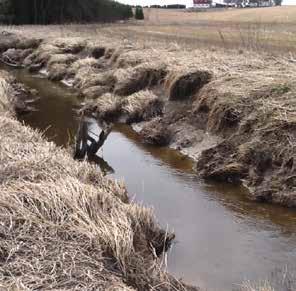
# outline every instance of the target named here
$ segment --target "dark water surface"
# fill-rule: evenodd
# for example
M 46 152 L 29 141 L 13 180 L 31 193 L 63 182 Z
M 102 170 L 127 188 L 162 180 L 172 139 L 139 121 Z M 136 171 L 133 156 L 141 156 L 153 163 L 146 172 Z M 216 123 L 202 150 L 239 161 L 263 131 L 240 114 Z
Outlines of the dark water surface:
M 172 150 L 143 145 L 138 136 L 131 128 L 125 125 L 117 125 L 109 137 L 99 154 L 103 159 L 102 168 L 112 176 L 124 180 L 132 198 L 139 202 L 153 207 L 158 219 L 163 226 L 174 230 L 178 239 L 168 256 L 168 270 L 188 282 L 203 287 L 209 290 L 235 290 L 243 280 L 256 280 L 265 279 L 284 267 L 296 268 L 296 212 L 279 207 L 254 203 L 247 200 L 243 189 L 226 185 L 205 184 L 197 178 L 192 169 L 193 164 L 191 160 L 184 157 Z M 72 90 L 37 76 L 33 76 L 22 70 L 12 70 L 19 81 L 24 83 L 32 88 L 37 89 L 41 98 L 36 105 L 37 111 L 22 118 L 25 123 L 35 128 L 45 130 L 45 135 L 51 140 L 62 146 L 67 145 L 76 132 L 78 124 L 73 110 L 79 102 Z M 97 134 L 101 133 L 94 120 L 90 129 Z

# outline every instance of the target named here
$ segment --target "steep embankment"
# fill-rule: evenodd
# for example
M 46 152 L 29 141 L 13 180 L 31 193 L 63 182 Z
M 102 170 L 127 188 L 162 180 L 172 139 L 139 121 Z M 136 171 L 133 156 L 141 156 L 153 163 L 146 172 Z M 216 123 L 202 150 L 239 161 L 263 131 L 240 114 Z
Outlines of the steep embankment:
M 289 206 L 296 206 L 295 140 L 296 136 L 295 95 L 296 91 L 294 74 L 296 67 L 295 62 L 283 59 L 259 56 L 250 53 L 240 54 L 199 50 L 188 52 L 184 52 L 174 49 L 153 48 L 134 46 L 126 41 L 120 42 L 113 39 L 98 38 L 90 40 L 79 38 L 49 38 L 42 41 L 27 39 L 9 33 L 2 40 L 2 59 L 17 66 L 24 65 L 31 71 L 41 71 L 54 81 L 61 81 L 76 88 L 88 100 L 81 110 L 85 113 L 96 114 L 98 118 L 110 122 L 142 123 L 137 127 L 145 142 L 174 147 L 197 160 L 197 174 L 204 178 L 237 183 L 243 182 L 250 190 L 250 197 L 259 201 L 266 201 Z
M 124 186 L 115 181 L 104 178 L 95 167 L 85 162 L 75 162 L 67 151 L 57 147 L 53 143 L 45 141 L 40 133 L 22 125 L 13 118 L 14 110 L 21 100 L 26 100 L 24 93 L 20 95 L 21 87 L 6 73 L 0 70 L 0 238 L 0 286 L 6 290 L 74 290 L 151 290 L 197 290 L 194 288 L 185 286 L 162 270 L 158 257 L 168 248 L 174 236 L 160 229 L 156 222 L 151 210 L 129 202 Z

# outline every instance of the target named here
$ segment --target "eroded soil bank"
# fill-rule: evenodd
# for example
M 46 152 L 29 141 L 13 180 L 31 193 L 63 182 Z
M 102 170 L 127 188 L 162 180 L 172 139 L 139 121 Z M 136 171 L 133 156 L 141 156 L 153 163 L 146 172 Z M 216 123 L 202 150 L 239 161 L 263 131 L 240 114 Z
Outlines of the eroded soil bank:
M 145 142 L 158 145 L 173 147 L 197 160 L 196 173 L 205 179 L 244 184 L 249 190 L 249 197 L 258 201 L 270 202 L 292 207 L 296 205 L 295 140 L 295 73 L 296 65 L 293 61 L 265 56 L 257 56 L 249 53 L 241 54 L 197 50 L 188 52 L 172 49 L 140 47 L 124 41 L 101 37 L 90 39 L 74 37 L 35 39 L 5 32 L 1 34 L 1 56 L 2 60 L 15 66 L 24 66 L 32 72 L 41 71 L 54 81 L 61 81 L 75 88 L 87 101 L 81 112 L 94 115 L 100 120 L 111 122 L 119 121 L 131 124 L 141 123 L 136 126 Z
M 126 189 L 122 184 L 103 177 L 95 167 L 86 162 L 75 162 L 68 152 L 45 140 L 40 133 L 20 124 L 12 115 L 20 102 L 26 106 L 26 111 L 31 109 L 27 106 L 28 97 L 23 88 L 7 73 L 0 71 L 0 213 L 1 218 L 0 235 L 0 258 L 1 288 L 8 290 L 61 290 L 151 290 L 198 290 L 192 287 L 187 287 L 162 270 L 159 256 L 168 249 L 174 236 L 161 229 L 156 222 L 151 210 L 129 202 Z
M 286 273 L 286 268 L 292 272 L 296 269 L 296 255 L 294 250 L 296 242 L 296 215 L 295 211 L 274 205 L 257 203 L 246 199 L 245 192 L 241 187 L 232 187 L 231 184 L 211 183 L 204 185 L 192 169 L 194 163 L 177 152 L 166 147 L 159 147 L 143 143 L 142 139 L 129 125 L 116 124 L 102 149 L 93 161 L 100 166 L 97 170 L 117 179 L 124 179 L 129 195 L 133 201 L 152 207 L 164 230 L 169 225 L 176 235 L 176 241 L 168 257 L 168 270 L 185 281 L 211 291 L 221 291 L 238 290 L 245 279 L 255 283 L 267 278 L 276 290 L 294 290 L 294 281 L 287 273 L 283 284 L 282 269 Z M 35 92 L 35 97 L 39 99 L 31 105 L 36 109 L 29 114 L 19 116 L 20 120 L 33 128 L 41 130 L 46 138 L 61 146 L 67 147 L 74 142 L 72 138 L 77 132 L 79 121 L 76 110 L 81 101 L 72 88 L 50 81 L 42 74 L 31 74 L 25 69 L 12 69 L 11 67 L 3 66 L 22 83 Z M 89 132 L 95 139 L 99 137 L 101 130 L 94 118 L 88 118 Z

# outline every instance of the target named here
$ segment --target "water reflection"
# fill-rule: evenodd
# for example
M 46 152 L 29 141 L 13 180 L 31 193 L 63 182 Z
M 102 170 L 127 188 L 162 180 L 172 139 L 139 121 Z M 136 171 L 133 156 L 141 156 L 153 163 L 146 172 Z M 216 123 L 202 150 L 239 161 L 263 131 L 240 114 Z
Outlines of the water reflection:
M 260 203 L 253 201 L 248 198 L 248 190 L 242 186 L 239 191 L 232 185 L 221 183 L 202 184 L 203 191 L 207 192 L 208 197 L 212 197 L 212 199 L 217 200 L 234 214 L 237 219 L 243 219 L 244 223 L 255 224 L 266 230 L 268 230 L 276 225 L 278 231 L 280 231 L 283 236 L 289 236 L 296 233 L 296 209 L 290 209 L 277 205 L 273 205 L 264 203 Z
M 115 172 L 115 170 L 101 157 L 97 155 L 96 155 L 89 159 L 91 163 L 92 162 L 93 162 L 99 166 L 101 171 L 102 172 L 104 176 L 114 174 Z

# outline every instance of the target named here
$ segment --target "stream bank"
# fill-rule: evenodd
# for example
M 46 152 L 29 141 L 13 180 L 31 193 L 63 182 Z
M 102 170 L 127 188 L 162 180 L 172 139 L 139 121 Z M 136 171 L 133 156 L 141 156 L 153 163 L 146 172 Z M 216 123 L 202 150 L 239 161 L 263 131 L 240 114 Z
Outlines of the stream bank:
M 0 195 L 1 236 L 0 249 L 0 283 L 2 288 L 9 290 L 61 289 L 66 290 L 150 290 L 152 285 L 157 290 L 184 290 L 193 291 L 198 289 L 184 284 L 166 272 L 162 267 L 162 254 L 168 250 L 175 235 L 159 227 L 151 210 L 129 201 L 126 189 L 123 184 L 105 177 L 98 171 L 97 167 L 86 162 L 75 162 L 67 150 L 57 146 L 44 138 L 41 133 L 21 123 L 14 118 L 14 110 L 18 97 L 23 98 L 20 88 L 28 88 L 28 92 L 33 92 L 28 83 L 25 87 L 9 74 L 0 70 Z M 27 116 L 34 115 L 44 98 L 40 95 L 40 100 L 35 99 L 35 108 L 22 113 L 18 118 L 25 120 Z M 56 103 L 56 108 L 60 105 Z
M 124 180 L 129 193 L 130 199 L 148 206 L 152 205 L 163 229 L 173 229 L 176 235 L 176 242 L 168 256 L 168 270 L 188 282 L 212 291 L 236 290 L 243 280 L 257 281 L 272 277 L 287 266 L 295 270 L 296 218 L 294 211 L 275 206 L 256 203 L 248 200 L 244 189 L 226 184 L 204 183 L 196 177 L 193 161 L 166 147 L 157 147 L 143 143 L 141 136 L 128 125 L 117 124 L 99 154 L 99 169 L 112 177 Z M 38 91 L 39 100 L 34 105 L 38 110 L 22 117 L 21 120 L 34 128 L 44 131 L 47 138 L 62 146 L 68 146 L 72 136 L 76 134 L 78 125 L 75 111 L 81 101 L 69 87 L 49 81 L 43 75 L 37 74 L 33 75 L 24 70 L 11 70 L 17 80 Z M 94 118 L 89 129 L 97 135 L 101 132 Z
M 38 39 L 28 38 L 15 34 L 6 33 L 1 43 L 2 59 L 16 66 L 24 66 L 32 72 L 42 71 L 50 80 L 61 81 L 77 90 L 87 101 L 82 111 L 107 122 L 141 123 L 140 135 L 146 143 L 172 147 L 191 157 L 197 162 L 196 175 L 208 180 L 244 184 L 249 190 L 248 197 L 257 201 L 279 204 L 293 208 L 296 204 L 295 155 L 295 82 L 294 78 L 295 64 L 284 60 L 266 57 L 223 54 L 212 52 L 195 51 L 187 54 L 178 51 L 156 50 L 152 48 L 140 49 L 129 43 L 104 38 L 88 39 L 76 37 Z

